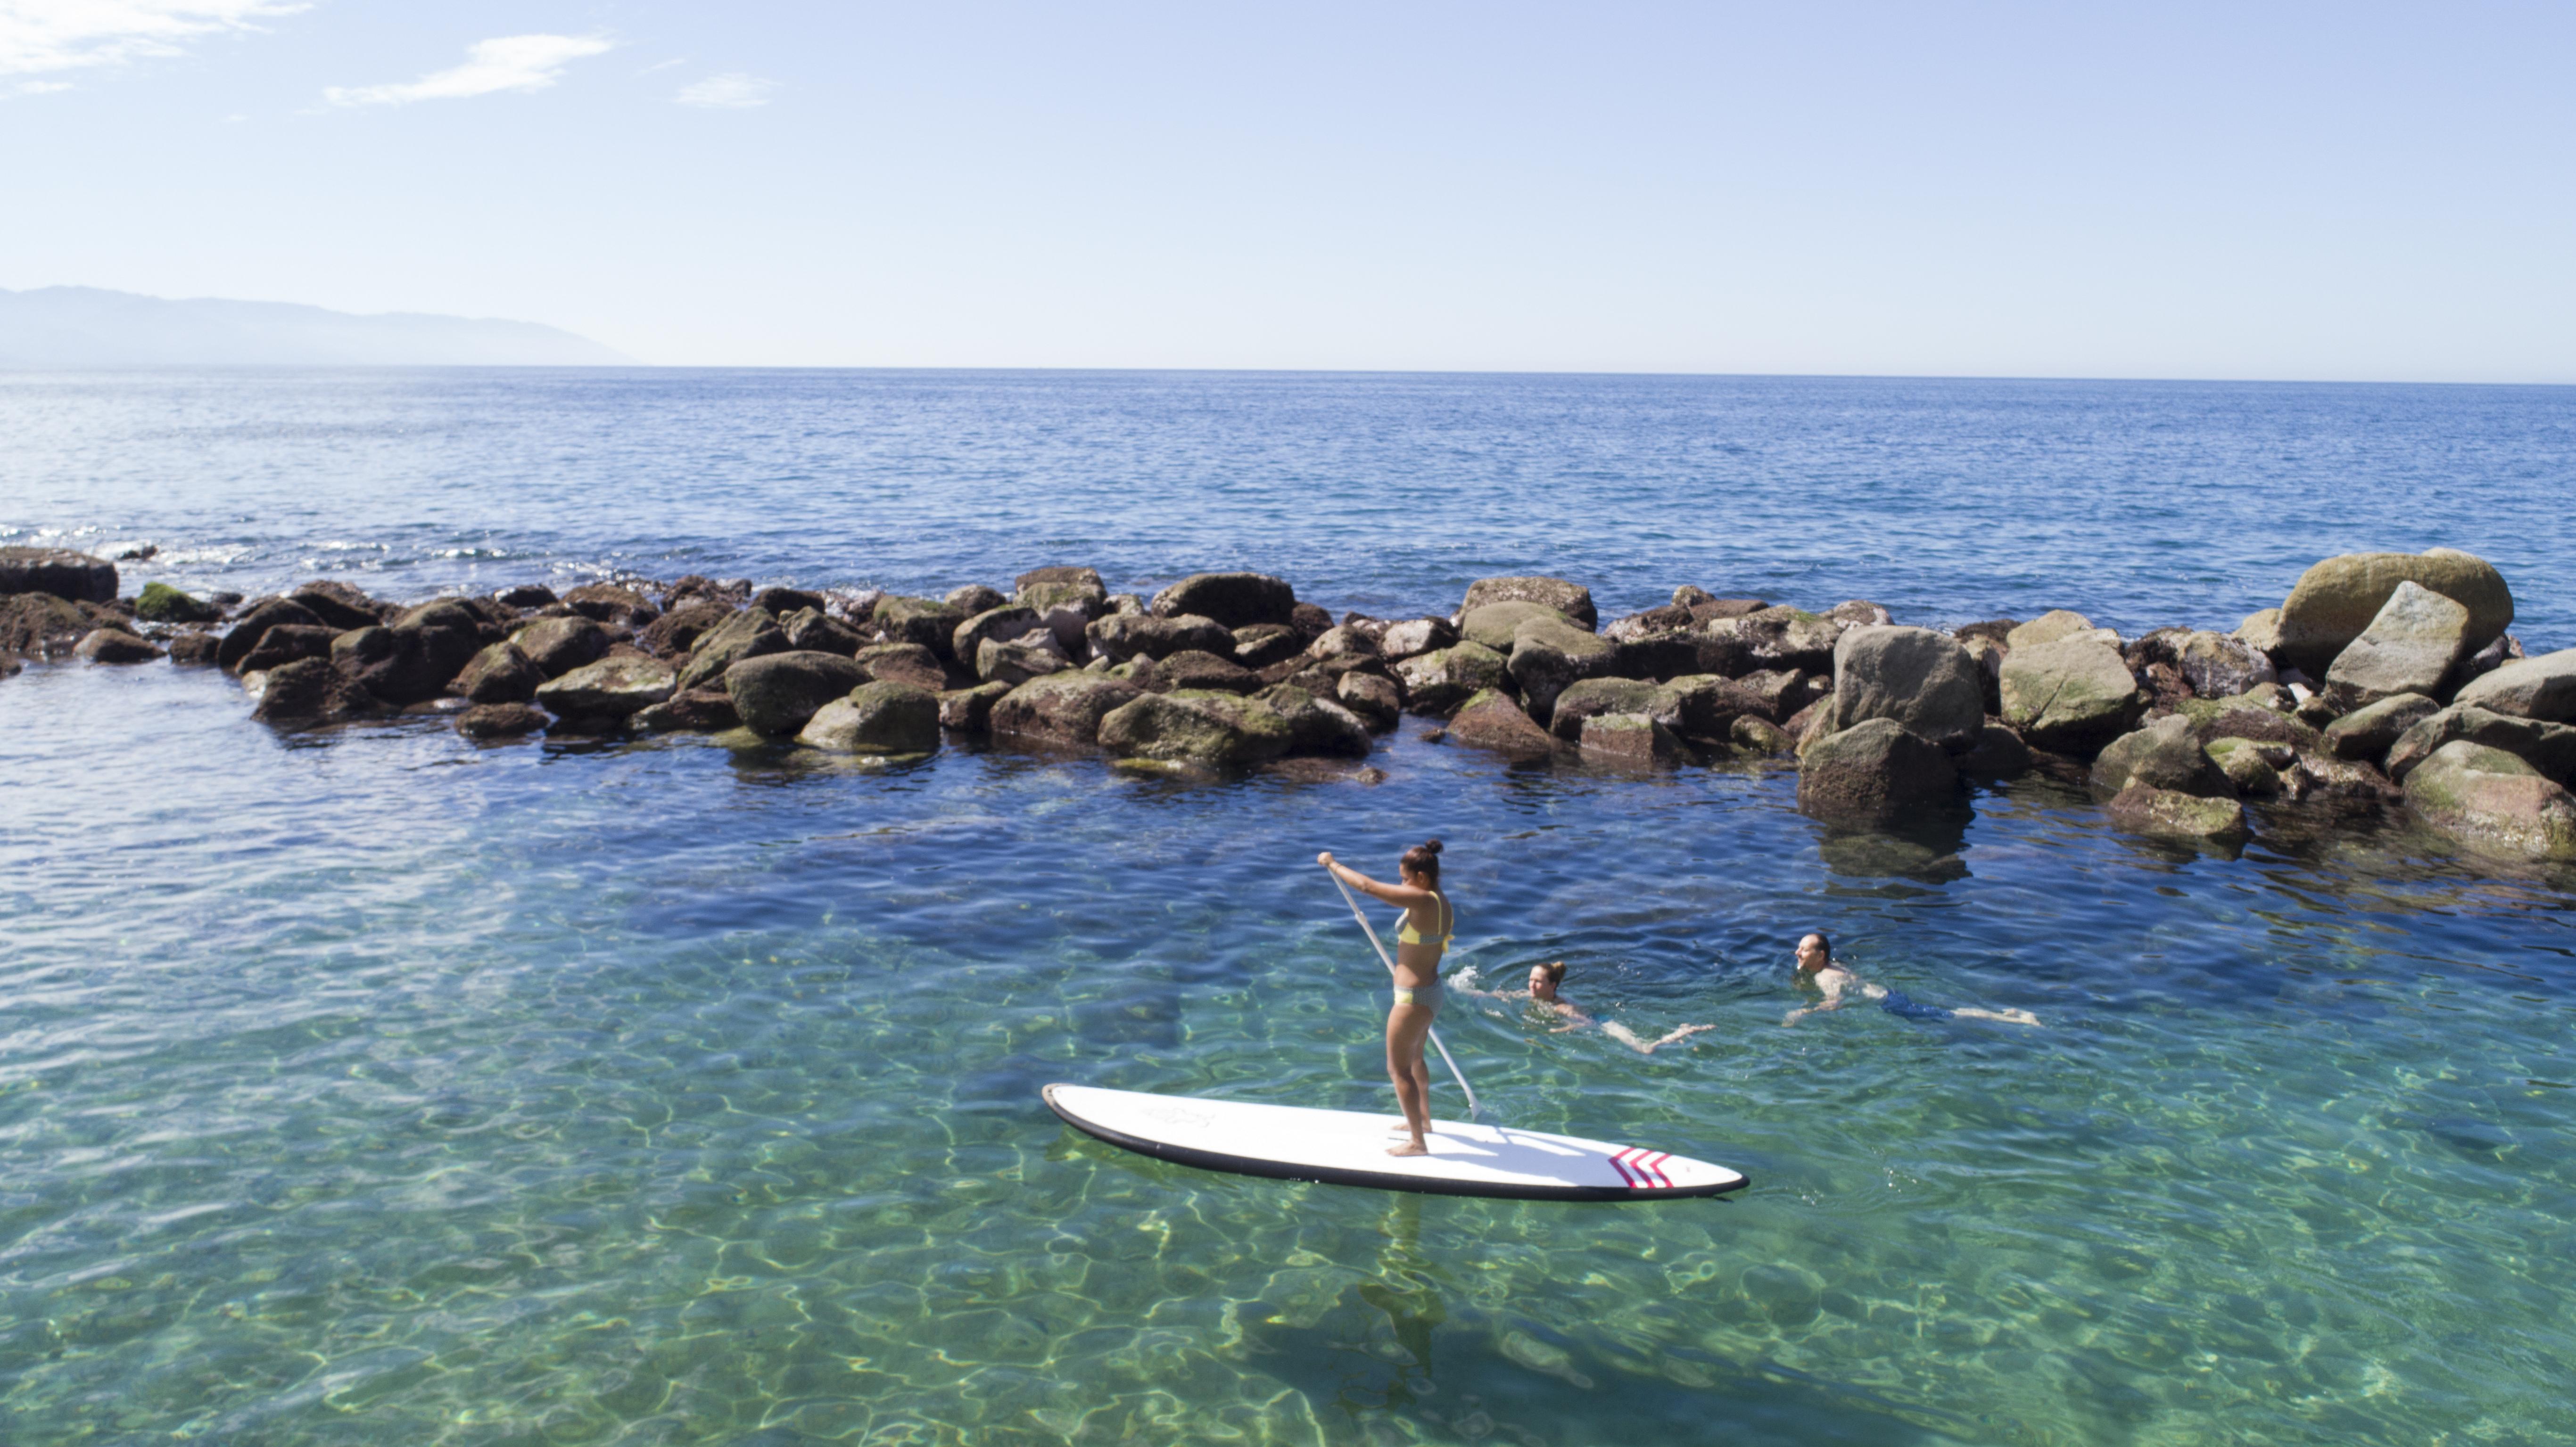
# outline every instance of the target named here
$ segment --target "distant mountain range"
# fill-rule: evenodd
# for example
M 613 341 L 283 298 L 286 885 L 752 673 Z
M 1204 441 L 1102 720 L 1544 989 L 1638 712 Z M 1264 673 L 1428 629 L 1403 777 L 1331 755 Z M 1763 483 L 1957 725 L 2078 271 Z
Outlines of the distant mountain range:
M 209 299 L 173 300 L 85 287 L 58 286 L 24 291 L 0 290 L 0 368 L 50 369 L 230 365 L 518 365 L 545 366 L 632 365 L 632 359 L 581 336 L 541 324 L 408 313 L 357 315 L 306 305 Z

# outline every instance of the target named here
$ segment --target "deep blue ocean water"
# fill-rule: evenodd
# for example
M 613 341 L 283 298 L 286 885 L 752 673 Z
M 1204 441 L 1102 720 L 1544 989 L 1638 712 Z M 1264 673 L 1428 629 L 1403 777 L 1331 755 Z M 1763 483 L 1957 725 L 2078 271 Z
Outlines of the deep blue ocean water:
M 1403 731 L 1379 753 L 1385 783 L 1136 780 L 1095 761 L 958 748 L 890 772 L 687 739 L 475 748 L 430 720 L 279 737 L 214 673 L 59 664 L 0 682 L 0 1438 L 15 1443 L 2009 1442 L 2558 1442 L 2572 1437 L 2571 879 L 2462 859 L 2395 822 L 2339 829 L 2271 816 L 2241 856 L 2179 851 L 2119 835 L 2081 794 L 2035 778 L 1979 795 L 1972 819 L 1899 838 L 1830 830 L 1795 813 L 1793 778 L 1765 770 L 1519 769 Z M 334 575 L 392 597 L 625 572 L 937 590 L 1073 561 L 1140 591 L 1199 568 L 1261 567 L 1333 609 L 1446 612 L 1473 576 L 1545 570 L 1589 582 L 1608 616 L 1664 600 L 1677 582 L 1820 607 L 1856 595 L 1935 624 L 2070 605 L 2127 632 L 2174 621 L 2229 627 L 2333 551 L 2457 545 L 2504 569 L 2533 648 L 2575 644 L 2576 390 L 1760 379 L 473 371 L 0 376 L 0 528 L 10 540 L 160 546 L 126 577 L 248 592 Z M 1358 1108 L 1380 1104 L 1381 971 L 1311 858 L 1322 847 L 1377 869 L 1424 833 L 1447 840 L 1463 967 L 1492 982 L 1563 956 L 1572 997 L 1650 1037 L 1685 1021 L 1720 1027 L 1652 1058 L 1494 1006 L 1443 1015 L 1452 1050 L 1510 1123 L 1657 1144 L 1744 1168 L 1756 1184 L 1733 1200 L 1623 1209 L 1427 1199 L 1205 1175 L 1123 1154 L 1067 1133 L 1035 1099 L 1049 1079 Z M 1789 942 L 1816 926 L 1861 970 L 1924 1001 L 2034 1010 L 2043 1030 L 1841 1011 L 1786 1028 Z

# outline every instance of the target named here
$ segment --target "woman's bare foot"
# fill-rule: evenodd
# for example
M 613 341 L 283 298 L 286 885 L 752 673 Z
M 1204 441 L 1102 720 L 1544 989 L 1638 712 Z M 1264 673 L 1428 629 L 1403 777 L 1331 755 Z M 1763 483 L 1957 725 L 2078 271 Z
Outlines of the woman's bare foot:
M 1423 1156 L 1429 1154 L 1427 1147 L 1421 1140 L 1415 1139 L 1399 1145 L 1388 1148 L 1387 1155 L 1398 1157 Z

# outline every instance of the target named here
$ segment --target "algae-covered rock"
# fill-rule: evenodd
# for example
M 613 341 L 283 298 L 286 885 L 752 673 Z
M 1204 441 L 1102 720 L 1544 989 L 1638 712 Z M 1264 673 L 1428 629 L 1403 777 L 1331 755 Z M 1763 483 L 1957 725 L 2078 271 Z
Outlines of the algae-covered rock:
M 946 690 L 938 693 L 939 723 L 943 728 L 978 736 L 989 733 L 992 709 L 1015 685 L 996 681 L 964 689 Z
M 2114 822 L 2134 832 L 2153 836 L 2220 841 L 2241 838 L 2248 827 L 2243 807 L 2231 793 L 2217 797 L 2160 789 L 2144 784 L 2132 784 L 2111 799 L 2105 808 Z
M 1683 762 L 1689 753 L 1675 732 L 1644 712 L 1597 714 L 1585 720 L 1578 735 L 1580 751 L 1588 757 L 1635 766 Z
M 948 683 L 947 671 L 930 649 L 916 643 L 888 642 L 870 645 L 858 651 L 854 659 L 870 679 L 907 683 L 936 692 L 945 689 Z
M 1235 694 L 1211 691 L 1185 690 L 1141 695 L 1102 716 L 1097 742 L 1115 756 L 1175 763 L 1224 766 L 1252 764 L 1287 754 L 1294 740 L 1290 723 L 1269 707 Z
M 1247 669 L 1262 670 L 1298 657 L 1308 651 L 1307 639 L 1293 627 L 1277 624 L 1258 624 L 1232 630 L 1234 641 L 1231 660 Z M 1346 649 L 1355 631 L 1337 627 L 1316 640 L 1319 649 L 1326 644 L 1333 644 L 1336 655 Z
M 1507 693 L 1491 688 L 1478 691 L 1463 702 L 1449 722 L 1446 735 L 1456 742 L 1493 750 L 1521 762 L 1532 762 L 1552 757 L 1556 743 Z M 1477 646 L 1463 643 L 1460 648 Z
M 1807 673 L 1827 673 L 1831 670 L 1833 651 L 1845 626 L 1838 621 L 1790 607 L 1777 606 L 1736 617 L 1711 619 L 1699 626 L 1712 636 L 1739 639 L 1745 651 L 1745 667 L 1759 670 L 1789 669 Z
M 95 663 L 121 665 L 155 661 L 165 656 L 165 650 L 133 633 L 117 628 L 102 627 L 93 630 L 80 639 L 74 649 L 74 656 Z
M 1019 605 L 1003 605 L 981 611 L 966 618 L 951 634 L 951 655 L 963 664 L 973 665 L 980 656 L 981 645 L 985 640 L 1010 641 L 1035 631 L 1047 630 L 1037 610 Z
M 1366 723 L 1373 731 L 1382 732 L 1394 728 L 1400 720 L 1404 698 L 1401 688 L 1392 678 L 1370 673 L 1350 672 L 1342 675 L 1336 682 L 1335 695 L 1338 702 Z
M 384 713 L 385 705 L 332 668 L 324 657 L 305 657 L 263 672 L 258 702 L 253 711 L 253 719 L 281 728 L 294 728 L 331 723 Z
M 2284 790 L 2280 769 L 2293 760 L 2294 752 L 2284 745 L 2263 743 L 2239 738 L 2222 738 L 2205 746 L 2207 754 L 2221 768 L 2238 797 L 2274 797 Z
M 780 629 L 788 642 L 788 651 L 817 651 L 852 656 L 872 641 L 857 629 L 830 616 L 819 608 L 806 607 L 781 616 Z
M 1642 703 L 1632 710 L 1653 713 L 1687 739 L 1715 742 L 1733 740 L 1737 720 L 1749 716 L 1772 724 L 1781 720 L 1773 699 L 1729 678 L 1704 674 L 1677 676 L 1656 687 L 1656 703 Z M 1613 688 L 1620 680 L 1591 680 L 1573 688 Z M 1566 696 L 1560 695 L 1558 710 L 1566 708 Z M 1622 710 L 1596 709 L 1601 712 Z
M 868 673 L 853 659 L 820 652 L 792 651 L 744 659 L 725 672 L 724 686 L 746 726 L 768 737 L 793 737 L 823 705 L 870 681 Z
M 243 664 L 272 628 L 293 626 L 323 629 L 326 636 L 326 653 L 328 631 L 317 616 L 301 605 L 282 598 L 275 598 L 253 607 L 234 623 L 218 646 L 216 661 L 227 672 L 239 674 L 245 671 Z M 30 652 L 35 650 L 20 648 L 11 651 Z
M 2343 555 L 2318 562 L 2301 575 L 2281 609 L 2279 641 L 2270 652 L 2279 662 L 2321 677 L 2339 654 L 2366 631 L 2401 583 L 2409 582 L 2454 601 L 2467 609 L 2466 647 L 2473 651 L 2504 632 L 2515 616 L 2512 596 L 2500 574 L 2483 560 L 2463 552 L 2437 548 L 2420 554 L 2376 553 Z
M 2007 648 L 2014 650 L 2060 642 L 2070 638 L 2085 638 L 2097 642 L 2108 642 L 2099 635 L 2109 631 L 2101 629 L 2087 617 L 2071 610 L 2056 609 L 2012 628 L 2003 640 Z
M 889 681 L 870 681 L 818 708 L 796 737 L 800 744 L 832 752 L 871 755 L 913 755 L 934 752 L 940 744 L 940 708 L 937 696 L 914 685 Z
M 676 690 L 676 675 L 668 665 L 651 657 L 628 653 L 605 658 L 571 671 L 536 688 L 536 702 L 557 716 L 587 720 L 623 720 L 645 708 L 671 698 Z
M 532 705 L 519 702 L 503 702 L 474 706 L 457 715 L 455 726 L 459 733 L 477 740 L 512 739 L 543 731 L 554 722 L 545 711 Z
M 597 621 L 581 616 L 561 616 L 536 619 L 513 633 L 509 640 L 546 678 L 555 678 L 603 658 L 614 640 Z
M 1112 614 L 1090 623 L 1085 631 L 1090 650 L 1097 656 L 1119 664 L 1140 657 L 1158 659 L 1174 653 L 1193 650 L 1221 655 L 1232 650 L 1233 634 L 1213 620 L 1202 616 L 1159 617 L 1146 614 Z
M 2545 776 L 2562 783 L 2576 782 L 2576 727 L 2496 713 L 2474 704 L 2458 703 L 2418 719 L 2399 735 L 2386 754 L 2386 772 L 2402 783 L 2418 765 L 2450 742 L 2464 741 L 2513 754 Z
M 741 718 L 729 695 L 720 689 L 697 689 L 676 693 L 666 701 L 648 706 L 634 714 L 629 720 L 635 728 L 657 733 L 678 732 L 715 733 L 741 728 Z
M 2004 661 L 1999 686 L 2004 717 L 2032 746 L 2060 753 L 2087 755 L 2131 728 L 2143 711 L 2144 704 L 2122 655 L 2107 645 L 2079 634 L 2060 641 L 2014 647 Z
M 2410 581 L 2401 581 L 2368 627 L 2335 657 L 2325 677 L 2338 702 L 2356 706 L 2403 694 L 2430 695 L 2437 691 L 2467 648 L 2470 616 L 2467 607 Z
M 1008 639 L 984 638 L 973 659 L 976 676 L 984 682 L 1015 686 L 1034 678 L 1066 670 L 1072 666 L 1051 632 L 1042 629 Z
M 1279 684 L 1261 690 L 1254 699 L 1280 716 L 1291 727 L 1291 753 L 1306 756 L 1365 757 L 1372 749 L 1370 726 L 1355 713 L 1332 699 L 1324 698 L 1290 684 Z
M 222 610 L 165 583 L 154 581 L 144 585 L 135 605 L 135 616 L 142 621 L 172 624 L 209 624 L 221 620 Z
M 643 629 L 637 639 L 638 645 L 659 657 L 676 658 L 686 654 L 705 636 L 733 616 L 735 610 L 728 604 L 710 601 L 685 601 L 672 608 Z
M 534 701 L 537 690 L 546 680 L 545 675 L 513 644 L 504 640 L 481 649 L 456 676 L 451 685 L 456 695 L 476 704 L 527 703 Z
M 1668 693 L 1663 685 L 1629 678 L 1606 677 L 1580 680 L 1568 686 L 1556 697 L 1546 731 L 1567 744 L 1580 744 L 1584 722 L 1592 718 L 1612 714 L 1647 714 L 1662 711 L 1668 727 L 1679 728 L 1681 719 L 1677 695 Z M 1731 716 L 1718 724 L 1720 738 L 1725 724 L 1732 722 Z
M 1578 627 L 1560 617 L 1539 616 L 1526 619 L 1516 631 L 1506 667 L 1518 688 L 1527 713 L 1534 721 L 1544 721 L 1551 715 L 1557 694 L 1577 680 L 1608 676 L 1616 666 L 1619 647 L 1612 641 Z
M 1159 691 L 1209 690 L 1248 694 L 1263 686 L 1258 675 L 1230 659 L 1198 650 L 1183 650 L 1153 661 L 1154 690 Z
M 1889 718 L 1916 734 L 1957 753 L 1974 746 L 1985 719 L 1983 692 L 1976 664 L 1954 639 L 1924 627 L 1856 626 L 1840 637 L 1834 653 L 1832 702 L 1822 727 L 1836 733 L 1873 718 Z
M 2337 757 L 2376 763 L 2387 757 L 2391 748 L 2409 727 L 2440 711 L 2440 705 L 2422 693 L 2393 694 L 2340 717 L 2323 731 L 2324 746 Z
M 1089 672 L 1069 671 L 1035 678 L 1017 686 L 993 705 L 990 718 L 991 733 L 1036 743 L 1087 747 L 1096 744 L 1103 719 L 1111 712 L 1140 696 L 1140 691 L 1125 681 Z
M 1470 584 L 1460 607 L 1461 616 L 1489 603 L 1513 601 L 1540 603 L 1561 613 L 1587 631 L 1598 627 L 1599 616 L 1588 588 L 1569 580 L 1542 576 L 1518 576 L 1480 579 Z
M 930 649 L 944 661 L 953 658 L 954 634 L 967 617 L 958 608 L 941 601 L 918 597 L 886 596 L 874 605 L 872 620 L 881 631 L 885 641 L 916 643 Z
M 1734 718 L 1728 732 L 1728 742 L 1739 751 L 1757 757 L 1780 757 L 1795 753 L 1797 741 L 1787 729 L 1749 712 Z
M 1570 628 L 1576 627 L 1572 619 L 1560 610 L 1535 601 L 1513 599 L 1481 604 L 1462 615 L 1458 628 L 1459 636 L 1508 656 L 1512 648 L 1515 635 L 1521 625 L 1535 619 L 1549 619 Z
M 1379 637 L 1379 653 L 1382 658 L 1393 663 L 1452 646 L 1459 640 L 1456 630 L 1447 619 L 1423 618 L 1394 622 Z
M 2576 722 L 2576 649 L 2568 649 L 2507 662 L 2465 685 L 2455 697 L 2455 703 L 2473 705 L 2494 713 L 2559 723 Z
M 562 602 L 581 615 L 605 624 L 614 624 L 633 629 L 644 628 L 659 618 L 661 612 L 641 593 L 624 585 L 602 583 L 576 587 L 563 594 Z
M 1410 712 L 1444 717 L 1481 691 L 1501 688 L 1508 677 L 1504 656 L 1477 643 L 1463 641 L 1444 649 L 1406 659 L 1396 665 L 1397 677 L 1404 687 Z
M 2523 859 L 2576 863 L 2576 797 L 2516 755 L 2461 739 L 2446 743 L 2408 773 L 2403 790 L 2409 808 L 2433 829 L 2478 852 Z
M 2234 797 L 2236 791 L 2227 773 L 2205 750 L 2187 717 L 2177 713 L 2152 721 L 2144 727 L 2124 735 L 2104 747 L 2094 762 L 2091 778 L 2093 787 L 2104 795 L 2116 795 L 2135 785 L 2207 797 Z
M 1204 573 L 1192 575 L 1157 592 L 1149 606 L 1152 615 L 1163 618 L 1204 617 L 1229 630 L 1257 624 L 1291 625 L 1296 604 L 1292 587 L 1280 578 L 1254 573 Z
M 1952 801 L 1957 793 L 1957 769 L 1946 750 L 1888 718 L 1871 718 L 1849 729 L 1813 737 L 1801 753 L 1798 801 L 1800 810 L 1824 818 L 1881 822 Z
M 258 645 L 239 663 L 242 674 L 272 671 L 290 662 L 310 659 L 329 660 L 335 636 L 330 628 L 314 625 L 283 624 L 264 631 Z

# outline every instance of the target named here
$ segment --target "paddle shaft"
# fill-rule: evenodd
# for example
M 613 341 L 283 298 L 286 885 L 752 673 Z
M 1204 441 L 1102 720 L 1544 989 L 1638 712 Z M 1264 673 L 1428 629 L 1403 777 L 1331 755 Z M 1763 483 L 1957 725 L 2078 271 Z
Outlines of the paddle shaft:
M 1396 976 L 1396 966 L 1347 885 L 1335 874 L 1334 881 L 1343 894 L 1357 921 L 1390 972 L 1391 978 Z M 1481 1107 L 1474 1092 L 1440 1038 L 1435 1027 L 1428 1032 L 1429 1038 L 1463 1092 L 1469 1105 L 1471 1118 L 1480 1114 Z

